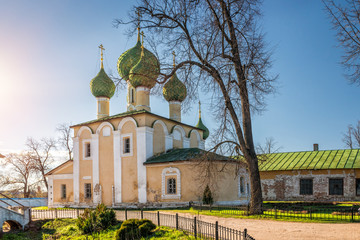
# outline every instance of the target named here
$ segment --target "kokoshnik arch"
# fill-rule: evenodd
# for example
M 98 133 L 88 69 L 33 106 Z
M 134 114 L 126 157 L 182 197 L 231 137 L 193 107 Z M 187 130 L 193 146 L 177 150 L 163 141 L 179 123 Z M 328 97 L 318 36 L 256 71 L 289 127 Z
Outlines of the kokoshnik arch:
M 187 95 L 186 87 L 175 73 L 163 87 L 163 96 L 169 103 L 169 118 L 151 113 L 150 102 L 150 89 L 156 85 L 156 80 L 160 73 L 160 64 L 155 55 L 145 48 L 140 36 L 140 28 L 138 28 L 138 36 L 136 45 L 122 54 L 119 58 L 117 66 L 120 77 L 127 81 L 127 112 L 109 116 L 109 102 L 115 91 L 115 85 L 105 72 L 103 65 L 103 46 L 100 44 L 101 54 L 101 67 L 99 73 L 90 81 L 90 88 L 97 101 L 97 119 L 72 126 L 74 133 L 74 159 L 66 162 L 47 173 L 49 185 L 48 194 L 48 206 L 94 206 L 100 203 L 104 203 L 108 206 L 136 206 L 140 205 L 173 206 L 185 205 L 190 201 L 200 201 L 206 185 L 210 186 L 215 202 L 223 204 L 247 203 L 249 198 L 248 174 L 245 165 L 228 158 L 215 154 L 205 153 L 205 140 L 209 135 L 209 131 L 201 120 L 201 113 L 199 104 L 199 121 L 194 127 L 181 122 L 181 104 Z M 204 162 L 213 165 L 212 169 L 219 169 L 223 171 L 214 173 L 212 178 L 208 179 L 202 175 Z

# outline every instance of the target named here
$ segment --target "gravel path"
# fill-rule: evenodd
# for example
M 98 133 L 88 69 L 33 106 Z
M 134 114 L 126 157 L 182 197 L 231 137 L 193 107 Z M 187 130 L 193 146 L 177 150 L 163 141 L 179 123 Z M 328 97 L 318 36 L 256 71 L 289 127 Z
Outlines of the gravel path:
M 313 223 L 291 222 L 268 220 L 245 219 L 233 218 L 224 218 L 212 216 L 198 215 L 198 219 L 208 222 L 215 223 L 217 220 L 220 225 L 240 230 L 247 228 L 249 234 L 257 240 L 302 240 L 306 239 L 327 240 L 360 240 L 360 223 Z M 193 217 L 194 215 L 187 213 L 178 213 L 182 216 Z M 162 212 L 166 214 L 170 212 Z

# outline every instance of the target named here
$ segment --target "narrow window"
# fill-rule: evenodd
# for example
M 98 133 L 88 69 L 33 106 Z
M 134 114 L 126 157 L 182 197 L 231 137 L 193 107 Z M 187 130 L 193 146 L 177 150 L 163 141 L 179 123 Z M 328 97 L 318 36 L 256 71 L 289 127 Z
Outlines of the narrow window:
M 85 199 L 91 199 L 91 184 L 90 183 L 86 183 L 85 186 Z
M 167 194 L 176 194 L 176 179 L 174 178 L 169 178 L 167 181 L 168 185 L 167 192 Z
M 240 177 L 240 192 L 242 195 L 245 191 L 244 178 L 244 177 Z
M 85 157 L 87 158 L 91 156 L 91 147 L 90 143 L 86 143 L 85 146 Z
M 329 195 L 343 195 L 343 181 L 342 177 L 341 179 L 337 179 L 333 178 L 335 179 L 329 179 Z
M 360 179 L 356 179 L 356 195 L 359 196 L 360 196 Z
M 135 89 L 131 88 L 130 93 L 130 103 L 134 103 L 134 90 Z
M 126 137 L 128 138 L 124 138 L 124 153 L 130 153 L 130 138 Z
M 62 184 L 61 187 L 61 197 L 62 199 L 66 199 L 66 184 Z
M 300 195 L 312 195 L 313 193 L 313 179 L 300 179 Z

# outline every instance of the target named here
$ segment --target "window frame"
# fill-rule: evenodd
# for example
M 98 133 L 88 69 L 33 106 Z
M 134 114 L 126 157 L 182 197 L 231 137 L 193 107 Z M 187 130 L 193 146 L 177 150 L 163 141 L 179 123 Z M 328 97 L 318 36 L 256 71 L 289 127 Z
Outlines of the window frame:
M 164 199 L 181 199 L 181 176 L 180 171 L 178 168 L 174 167 L 167 167 L 162 170 L 162 193 L 161 198 Z M 175 179 L 175 189 L 176 193 L 174 194 L 172 194 L 168 193 L 168 179 L 170 179 L 173 178 Z
M 67 188 L 66 190 L 66 184 L 61 184 L 61 199 L 66 199 L 67 195 L 66 192 Z
M 299 181 L 299 195 L 313 195 L 313 179 L 311 178 L 300 178 Z M 310 192 L 306 191 L 308 190 L 307 188 L 303 189 L 303 190 L 302 192 L 302 187 L 305 187 L 310 184 L 306 183 L 301 183 L 305 181 L 311 181 L 311 190 Z
M 121 134 L 121 138 L 120 147 L 121 156 L 124 157 L 133 156 L 133 134 L 131 133 L 127 133 L 129 134 Z M 128 138 L 129 140 L 129 152 L 125 152 L 125 142 Z
M 356 196 L 360 196 L 360 178 L 356 178 L 355 181 L 355 192 Z M 359 188 L 359 194 L 357 190 L 357 189 Z
M 85 140 L 83 140 L 83 160 L 91 160 L 92 158 L 92 150 L 91 141 L 87 139 Z M 89 153 L 88 150 L 88 145 L 90 149 L 89 148 Z M 87 154 L 88 152 L 89 154 L 89 155 Z
M 167 178 L 167 194 L 176 195 L 177 188 L 176 187 L 176 178 L 174 177 L 169 177 L 171 178 Z
M 332 195 L 339 196 L 343 196 L 344 194 L 344 178 L 329 178 L 328 183 L 328 188 L 329 186 L 328 192 L 329 190 L 328 194 L 329 193 L 328 195 L 334 196 Z M 340 180 L 342 181 L 341 190 L 341 194 L 332 193 L 334 190 L 331 191 L 331 181 L 337 181 L 335 180 Z
M 88 200 L 92 198 L 92 192 L 91 183 L 84 183 L 84 198 Z

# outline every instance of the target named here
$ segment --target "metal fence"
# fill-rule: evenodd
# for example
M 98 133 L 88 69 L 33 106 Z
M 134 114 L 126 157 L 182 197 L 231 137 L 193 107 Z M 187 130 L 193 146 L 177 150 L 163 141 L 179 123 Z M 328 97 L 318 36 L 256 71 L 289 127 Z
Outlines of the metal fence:
M 122 221 L 130 219 L 148 219 L 158 226 L 163 226 L 184 231 L 192 235 L 196 238 L 204 239 L 239 240 L 254 240 L 254 238 L 248 234 L 246 228 L 242 231 L 229 228 L 219 225 L 217 221 L 214 223 L 205 222 L 197 219 L 197 217 L 191 218 L 180 216 L 177 214 L 167 214 L 153 211 L 133 210 L 126 210 L 115 210 L 116 216 L 117 219 Z M 66 209 L 40 210 L 32 209 L 32 219 L 45 219 L 68 218 L 76 218 L 85 211 L 82 209 Z
M 281 204 L 283 205 L 271 205 L 263 207 L 263 214 L 258 216 L 266 218 L 266 217 L 278 219 L 278 218 L 295 219 L 302 219 L 324 221 L 341 221 L 356 222 L 360 222 L 360 210 L 359 206 L 347 206 L 341 207 L 329 205 L 328 206 L 324 205 L 321 206 L 307 205 Z M 216 213 L 227 215 L 232 215 L 249 216 L 249 206 L 245 205 L 239 206 L 201 205 L 192 204 L 191 206 L 194 210 L 203 211 L 210 211 Z

